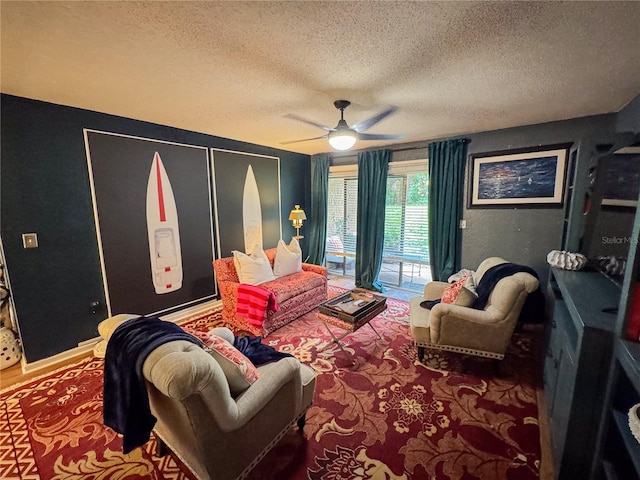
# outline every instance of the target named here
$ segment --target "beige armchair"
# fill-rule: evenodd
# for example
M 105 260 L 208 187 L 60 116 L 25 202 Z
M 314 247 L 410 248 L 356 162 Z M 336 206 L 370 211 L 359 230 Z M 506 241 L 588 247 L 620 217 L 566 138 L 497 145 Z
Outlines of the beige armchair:
M 158 419 L 153 429 L 158 440 L 157 455 L 163 456 L 168 446 L 200 479 L 222 480 L 244 478 L 295 423 L 302 431 L 306 411 L 312 403 L 316 376 L 313 370 L 291 357 L 258 366 L 259 378 L 239 395 L 233 395 L 221 366 L 212 355 L 199 346 L 187 341 L 179 340 L 162 344 L 148 355 L 143 365 L 143 373 L 146 380 L 151 412 Z M 102 333 L 106 340 L 121 322 L 122 317 L 103 321 Z
M 501 360 L 504 356 L 527 296 L 538 289 L 539 282 L 532 274 L 524 272 L 518 272 L 500 279 L 491 291 L 484 309 L 479 309 L 448 303 L 438 303 L 429 310 L 419 305 L 422 301 L 439 299 L 449 283 L 433 281 L 427 284 L 424 289 L 424 296 L 410 299 L 410 323 L 412 336 L 417 347 L 419 360 L 423 360 L 425 348 L 432 348 L 485 357 Z M 480 264 L 474 276 L 477 286 L 485 274 L 491 267 L 508 262 L 498 257 L 490 257 Z

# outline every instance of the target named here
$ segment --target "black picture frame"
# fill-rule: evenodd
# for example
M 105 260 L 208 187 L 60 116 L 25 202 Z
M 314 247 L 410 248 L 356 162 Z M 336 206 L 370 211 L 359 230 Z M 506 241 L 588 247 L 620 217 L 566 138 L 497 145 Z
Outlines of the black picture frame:
M 561 207 L 564 200 L 564 190 L 568 158 L 569 144 L 547 146 L 482 153 L 470 155 L 470 166 L 468 208 L 522 208 L 545 207 Z
M 630 147 L 621 150 L 607 159 L 602 172 L 604 184 L 604 189 L 601 203 L 603 207 L 612 207 L 633 208 L 637 207 L 638 197 L 640 194 L 640 147 Z
M 108 316 L 123 313 L 134 313 L 144 315 L 159 314 L 211 300 L 218 295 L 211 264 L 214 259 L 214 245 L 212 211 L 211 178 L 208 147 L 199 146 L 96 130 L 85 128 L 84 135 L 88 170 Z M 176 209 L 178 237 L 174 243 L 180 246 L 181 287 L 159 294 L 154 281 L 153 256 L 149 232 L 149 183 L 156 154 L 160 157 L 171 185 Z M 164 190 L 164 199 L 167 206 L 169 190 Z
M 254 174 L 261 205 L 262 229 L 263 249 L 275 248 L 282 237 L 282 217 L 280 173 L 280 157 L 213 148 L 210 149 L 213 174 L 214 200 L 214 212 L 216 231 L 216 241 L 218 258 L 231 256 L 233 250 L 245 251 L 245 243 L 243 223 L 243 196 L 248 169 L 250 166 Z

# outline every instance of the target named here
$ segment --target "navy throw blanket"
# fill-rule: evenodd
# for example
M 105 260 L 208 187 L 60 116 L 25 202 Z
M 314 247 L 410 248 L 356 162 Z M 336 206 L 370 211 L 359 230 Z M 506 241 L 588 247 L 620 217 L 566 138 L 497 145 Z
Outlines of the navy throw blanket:
M 421 308 L 422 307 L 430 310 L 432 308 L 436 305 L 440 303 L 441 303 L 441 299 L 436 299 L 434 300 L 425 300 L 420 303 Z
M 490 294 L 494 287 L 501 279 L 519 272 L 526 272 L 538 279 L 537 273 L 531 267 L 510 263 L 503 263 L 495 266 L 486 271 L 476 289 L 478 296 L 471 308 L 484 309 L 488 300 Z M 527 296 L 518 321 L 518 325 L 525 323 L 540 323 L 544 321 L 544 306 L 545 300 L 539 284 L 537 289 Z
M 480 309 L 484 309 L 488 301 L 488 299 L 496 284 L 502 279 L 516 273 L 523 272 L 529 273 L 537 279 L 538 277 L 537 273 L 531 267 L 510 263 L 505 263 L 501 264 L 498 264 L 486 271 L 476 288 L 476 292 L 478 296 L 471 308 Z
M 261 343 L 262 337 L 244 336 L 242 337 L 235 337 L 233 346 L 246 356 L 255 366 L 260 365 L 279 360 L 286 357 L 294 357 L 291 354 L 277 351 L 276 349 L 268 345 Z
M 142 317 L 124 322 L 114 331 L 107 344 L 104 368 L 103 401 L 103 414 L 104 424 L 123 435 L 123 450 L 125 454 L 144 444 L 149 440 L 152 429 L 157 419 L 151 414 L 145 381 L 142 371 L 144 362 L 149 354 L 160 345 L 177 340 L 185 340 L 201 346 L 200 340 L 184 331 L 174 323 L 163 321 L 156 317 Z
M 526 272 L 538 279 L 537 273 L 531 267 L 510 263 L 504 263 L 495 266 L 486 271 L 476 288 L 476 292 L 478 296 L 471 307 L 475 309 L 484 309 L 491 293 L 496 284 L 502 279 L 519 272 Z M 541 323 L 544 319 L 544 297 L 539 285 L 536 290 L 528 295 L 520 315 L 518 323 Z M 424 300 L 420 305 L 425 308 L 430 309 L 435 305 L 441 302 L 439 298 L 435 300 Z

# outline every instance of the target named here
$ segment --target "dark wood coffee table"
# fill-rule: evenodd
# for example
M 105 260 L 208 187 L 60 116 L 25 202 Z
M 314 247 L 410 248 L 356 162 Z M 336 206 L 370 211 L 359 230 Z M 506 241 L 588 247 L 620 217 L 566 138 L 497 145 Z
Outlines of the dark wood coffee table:
M 365 325 L 369 325 L 380 339 L 383 339 L 370 322 L 374 318 L 386 309 L 386 297 L 373 294 L 367 290 L 356 288 L 326 301 L 320 304 L 316 316 L 321 321 L 332 337 L 332 341 L 319 350 L 320 352 L 333 343 L 337 345 L 349 361 L 350 358 L 339 341 L 346 336 L 356 331 Z M 337 337 L 329 325 L 345 330 Z

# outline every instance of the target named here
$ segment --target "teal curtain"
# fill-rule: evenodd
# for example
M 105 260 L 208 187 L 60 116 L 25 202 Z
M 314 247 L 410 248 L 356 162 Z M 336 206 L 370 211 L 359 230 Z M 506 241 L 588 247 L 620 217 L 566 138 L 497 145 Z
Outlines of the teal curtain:
M 378 150 L 358 153 L 358 194 L 355 275 L 355 286 L 362 288 L 383 292 L 383 287 L 378 277 L 381 268 L 384 243 L 386 193 L 387 182 L 388 164 L 391 157 L 391 150 Z
M 461 232 L 459 224 L 462 217 L 463 201 L 463 190 L 467 141 L 463 139 L 455 139 L 445 141 L 433 142 L 428 145 L 429 179 L 429 250 L 432 276 L 434 280 L 446 281 L 450 275 L 460 270 L 461 258 Z
M 308 262 L 317 265 L 323 265 L 325 260 L 326 240 L 327 215 L 328 182 L 330 159 L 330 155 L 318 155 L 311 158 L 311 215 L 309 215 L 309 258 Z

